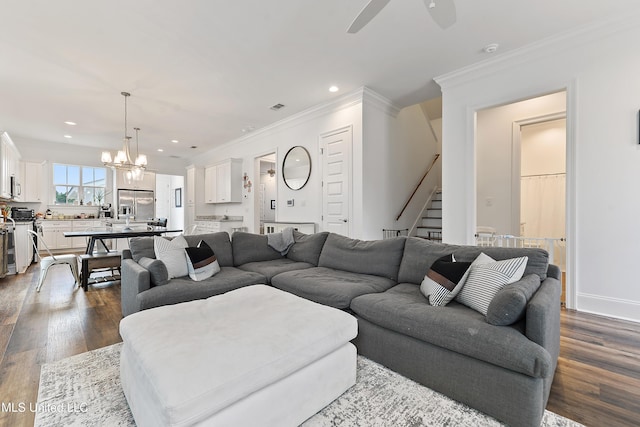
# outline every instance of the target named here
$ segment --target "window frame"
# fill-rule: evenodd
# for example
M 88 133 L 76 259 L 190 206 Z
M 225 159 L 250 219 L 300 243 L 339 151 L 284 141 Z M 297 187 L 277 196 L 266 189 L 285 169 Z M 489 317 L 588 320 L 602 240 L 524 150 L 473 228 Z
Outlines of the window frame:
M 60 206 L 79 206 L 81 201 L 83 205 L 90 202 L 92 206 L 99 206 L 104 203 L 108 184 L 108 168 L 104 167 L 85 165 L 79 165 L 56 162 L 52 164 L 52 178 L 53 200 L 49 199 L 49 204 Z M 104 185 L 91 185 L 85 184 L 85 179 L 83 175 L 88 171 L 86 170 L 91 170 L 92 177 L 91 178 L 92 182 L 99 181 L 101 178 L 96 179 L 96 171 L 102 171 L 104 174 Z M 65 167 L 65 182 L 56 182 L 56 167 Z M 69 181 L 69 168 L 78 168 L 77 181 L 76 185 L 75 180 Z M 65 186 L 67 190 L 64 202 L 58 200 L 58 189 Z M 85 201 L 85 189 L 92 189 L 93 197 L 90 201 Z M 76 189 L 77 198 L 69 202 L 68 195 L 74 191 L 69 189 Z M 95 193 L 101 189 L 103 195 L 100 201 L 96 198 Z

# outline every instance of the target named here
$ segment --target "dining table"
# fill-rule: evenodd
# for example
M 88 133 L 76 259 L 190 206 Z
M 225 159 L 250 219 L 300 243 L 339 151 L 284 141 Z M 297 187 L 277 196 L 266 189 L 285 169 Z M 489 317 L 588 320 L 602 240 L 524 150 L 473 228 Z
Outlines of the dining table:
M 149 236 L 158 236 L 167 233 L 173 233 L 182 232 L 182 229 L 172 229 L 160 226 L 148 226 L 144 229 L 139 227 L 119 229 L 114 230 L 108 227 L 104 230 L 97 230 L 75 231 L 63 232 L 64 237 L 89 237 L 85 253 L 78 257 L 81 264 L 80 285 L 86 292 L 89 285 L 94 285 L 100 282 L 113 282 L 120 279 L 121 252 L 109 249 L 103 239 L 112 239 L 127 238 Z M 90 279 L 90 275 L 94 272 L 102 271 L 105 269 L 111 270 L 111 275 Z M 94 253 L 96 242 L 103 246 L 101 249 Z M 117 269 L 117 275 L 113 272 Z
M 139 228 L 135 227 L 130 229 L 118 229 L 114 230 L 108 228 L 104 230 L 69 231 L 63 233 L 64 237 L 89 237 L 85 254 L 92 254 L 95 247 L 96 241 L 101 241 L 100 242 L 104 249 L 108 252 L 109 250 L 103 239 L 112 239 L 127 238 L 149 236 L 158 236 L 167 233 L 183 232 L 181 229 L 174 229 L 158 226 L 148 226 L 145 228 Z

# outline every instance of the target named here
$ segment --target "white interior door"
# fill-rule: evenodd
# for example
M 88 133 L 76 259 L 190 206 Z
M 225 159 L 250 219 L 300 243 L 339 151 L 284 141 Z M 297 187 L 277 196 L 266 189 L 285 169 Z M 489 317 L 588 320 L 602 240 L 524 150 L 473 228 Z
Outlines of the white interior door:
M 352 130 L 350 126 L 320 136 L 320 145 L 323 150 L 322 160 L 323 182 L 323 230 L 340 234 L 346 236 L 350 236 L 350 214 L 351 178 L 352 172 L 351 161 L 352 139 Z

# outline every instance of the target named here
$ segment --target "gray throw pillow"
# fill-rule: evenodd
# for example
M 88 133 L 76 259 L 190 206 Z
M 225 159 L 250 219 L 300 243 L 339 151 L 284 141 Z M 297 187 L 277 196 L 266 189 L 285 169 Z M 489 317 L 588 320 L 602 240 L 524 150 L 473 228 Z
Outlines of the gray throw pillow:
M 129 245 L 131 254 L 133 260 L 139 263 L 140 259 L 143 257 L 154 259 L 155 255 L 153 237 L 135 237 L 130 239 Z
M 489 305 L 486 316 L 487 322 L 493 325 L 502 326 L 510 325 L 520 320 L 525 314 L 527 304 L 540 286 L 541 282 L 540 277 L 534 274 L 530 274 L 518 281 L 506 286 L 498 292 Z
M 295 242 L 290 249 L 286 256 L 290 259 L 297 262 L 305 262 L 317 266 L 321 251 L 329 234 L 328 232 L 321 232 L 308 235 L 294 230 L 294 236 Z
M 149 257 L 142 257 L 138 262 L 139 266 L 140 265 L 149 271 L 151 286 L 160 286 L 168 283 L 169 279 L 168 271 L 165 264 L 161 260 L 148 258 Z

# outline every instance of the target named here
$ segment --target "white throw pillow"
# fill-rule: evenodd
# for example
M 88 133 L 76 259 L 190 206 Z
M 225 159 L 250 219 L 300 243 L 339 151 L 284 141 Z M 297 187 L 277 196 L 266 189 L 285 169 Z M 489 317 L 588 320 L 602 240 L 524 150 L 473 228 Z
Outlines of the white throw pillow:
M 459 302 L 481 313 L 486 316 L 491 301 L 494 297 L 502 288 L 508 284 L 513 283 L 521 279 L 527 264 L 528 256 L 492 262 L 470 266 L 468 277 L 461 290 L 458 294 L 455 299 Z
M 154 236 L 154 250 L 156 258 L 162 261 L 167 268 L 168 274 L 168 278 L 182 277 L 188 275 L 188 268 L 186 256 L 184 249 L 188 247 L 188 244 L 183 235 L 179 235 L 173 239 L 169 240 L 159 236 Z

